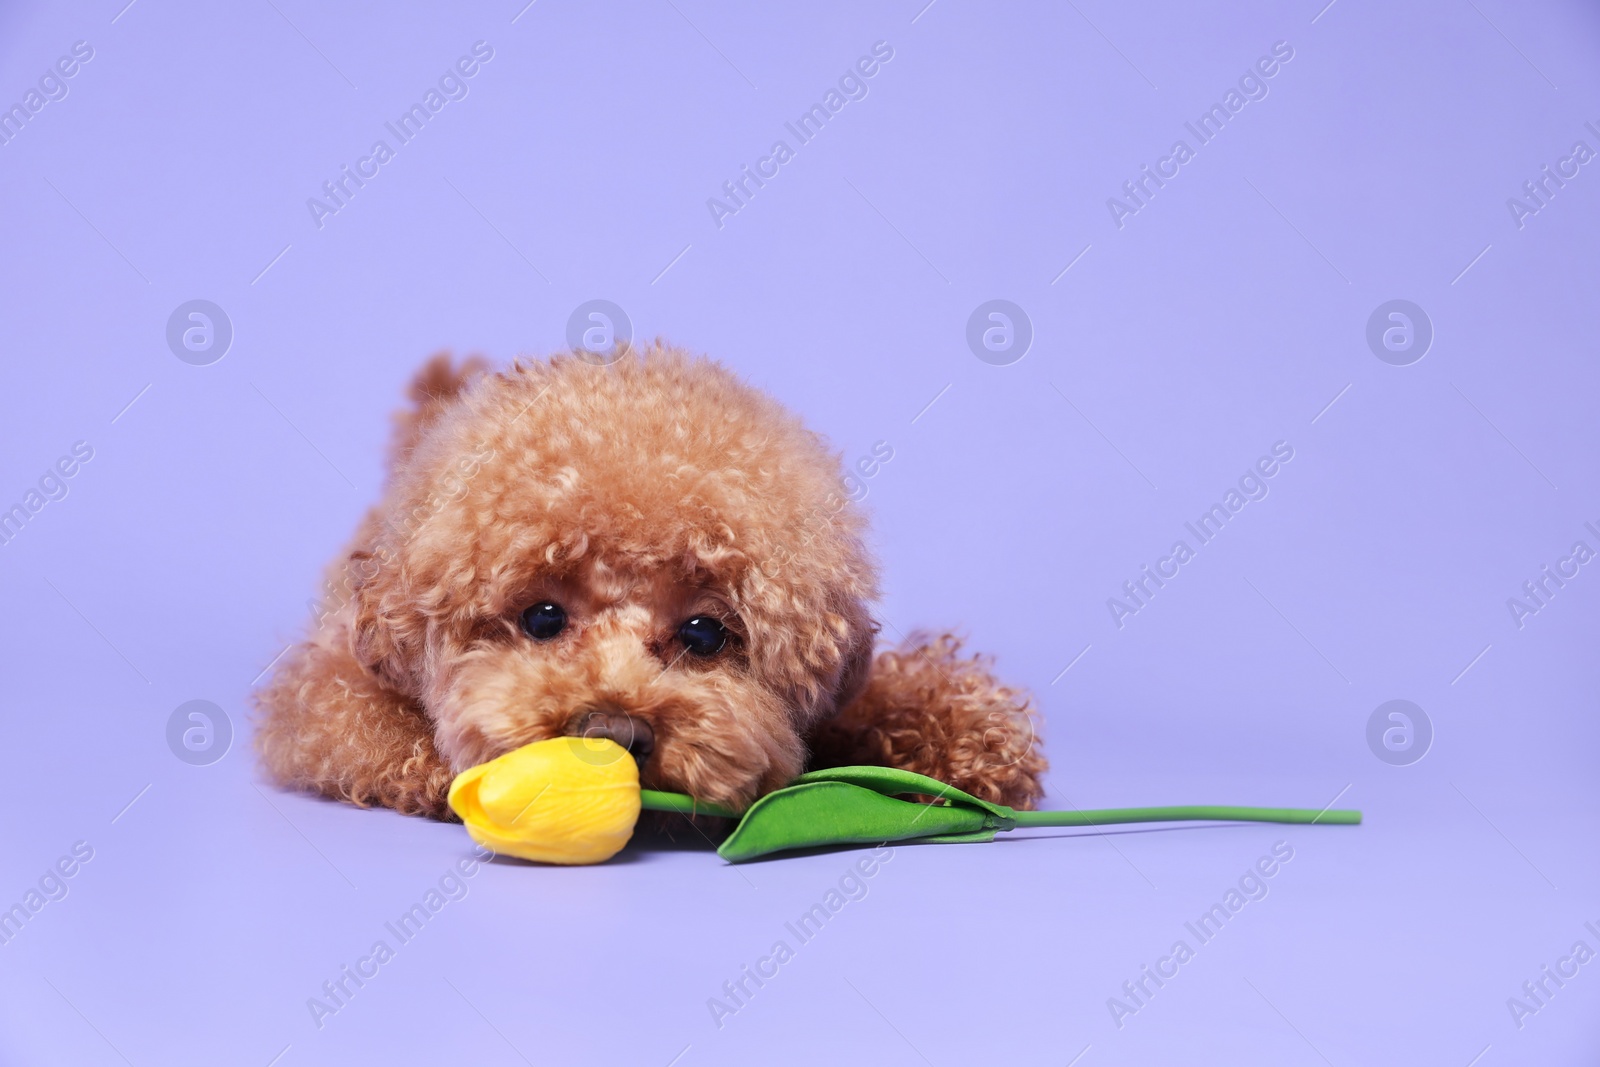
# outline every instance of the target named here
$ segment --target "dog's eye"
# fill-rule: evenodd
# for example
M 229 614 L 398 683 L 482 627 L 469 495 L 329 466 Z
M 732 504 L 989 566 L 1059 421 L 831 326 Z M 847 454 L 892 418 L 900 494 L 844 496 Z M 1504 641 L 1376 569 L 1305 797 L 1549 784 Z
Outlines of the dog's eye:
M 567 619 L 565 611 L 558 605 L 552 602 L 540 602 L 525 610 L 521 618 L 522 629 L 529 636 L 538 640 L 549 640 L 560 634 L 565 627 Z
M 707 616 L 696 616 L 683 623 L 678 629 L 677 636 L 691 654 L 702 657 L 709 657 L 721 651 L 727 640 L 727 631 L 723 624 L 717 619 Z

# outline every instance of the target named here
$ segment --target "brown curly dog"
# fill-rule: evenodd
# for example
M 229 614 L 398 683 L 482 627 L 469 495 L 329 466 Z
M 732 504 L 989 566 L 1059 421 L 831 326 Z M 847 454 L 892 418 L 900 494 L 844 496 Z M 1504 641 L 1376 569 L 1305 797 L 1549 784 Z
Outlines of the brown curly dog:
M 435 357 L 410 387 L 415 409 L 399 416 L 387 492 L 328 574 L 327 597 L 315 631 L 286 657 L 259 698 L 255 745 L 268 772 L 282 785 L 447 819 L 446 793 L 454 774 L 524 744 L 560 735 L 610 736 L 640 760 L 642 784 L 739 809 L 810 767 L 869 763 L 915 770 L 992 801 L 1031 808 L 1044 770 L 1028 696 L 1001 684 L 951 636 L 915 640 L 874 657 L 876 569 L 862 543 L 864 520 L 842 490 L 839 459 L 794 416 L 717 364 L 658 345 L 603 366 L 569 355 L 489 374 L 482 361 Z

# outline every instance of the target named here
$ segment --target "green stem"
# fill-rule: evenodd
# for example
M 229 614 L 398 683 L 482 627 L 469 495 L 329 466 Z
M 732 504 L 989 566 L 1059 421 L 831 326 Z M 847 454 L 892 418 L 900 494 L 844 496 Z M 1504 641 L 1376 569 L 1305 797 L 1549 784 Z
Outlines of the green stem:
M 1062 811 L 1017 811 L 1012 814 L 1016 827 L 1082 827 L 1134 823 L 1186 821 L 1214 821 L 1298 824 L 1353 825 L 1361 823 L 1361 812 L 1342 808 L 1325 810 L 1207 805 L 1178 806 Z M 739 814 L 717 805 L 699 801 L 687 794 L 641 789 L 641 807 L 650 810 L 738 819 Z
M 1192 805 L 1181 806 L 1063 811 L 1016 811 L 1013 817 L 1018 827 L 1079 827 L 1127 823 L 1208 820 L 1246 822 L 1353 825 L 1361 823 L 1361 812 L 1354 810 L 1336 809 L 1319 811 L 1311 809 Z
M 685 794 L 645 789 L 640 789 L 641 805 L 644 809 L 651 810 L 681 813 L 689 815 L 703 815 L 739 819 L 738 814 L 720 806 L 698 801 L 694 798 Z

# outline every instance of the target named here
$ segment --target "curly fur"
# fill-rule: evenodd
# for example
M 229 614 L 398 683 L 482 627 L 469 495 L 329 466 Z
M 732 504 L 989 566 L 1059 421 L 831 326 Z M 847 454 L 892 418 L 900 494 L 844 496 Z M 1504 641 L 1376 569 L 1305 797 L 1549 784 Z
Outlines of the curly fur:
M 879 653 L 865 689 L 834 718 L 819 725 L 812 738 L 813 759 L 818 767 L 866 764 L 896 767 L 934 777 L 981 799 L 1029 809 L 1043 793 L 1039 780 L 1048 766 L 1037 744 L 1036 719 L 1027 694 L 997 682 L 981 657 L 961 657 L 961 641 L 947 633 L 934 639 L 914 635 L 902 649 Z
M 875 763 L 915 770 L 991 800 L 1027 808 L 1038 798 L 1044 765 L 1027 696 L 994 680 L 981 660 L 962 658 L 955 638 L 921 639 L 873 658 L 876 629 L 867 607 L 877 594 L 876 569 L 863 544 L 864 519 L 841 491 L 839 458 L 788 412 L 719 365 L 658 345 L 602 368 L 569 356 L 518 363 L 496 374 L 474 359 L 454 368 L 443 355 L 426 364 L 410 388 L 414 408 L 397 417 L 388 490 L 326 576 L 331 605 L 258 696 L 257 750 L 268 773 L 282 785 L 446 819 L 445 794 L 453 774 L 529 742 L 578 731 L 585 714 L 601 709 L 649 724 L 656 743 L 641 771 L 643 784 L 740 809 L 810 766 Z M 675 635 L 680 622 L 694 615 L 714 615 L 729 628 L 728 647 L 709 660 L 686 655 Z M 562 604 L 570 622 L 558 638 L 534 642 L 518 626 L 523 609 L 545 599 Z

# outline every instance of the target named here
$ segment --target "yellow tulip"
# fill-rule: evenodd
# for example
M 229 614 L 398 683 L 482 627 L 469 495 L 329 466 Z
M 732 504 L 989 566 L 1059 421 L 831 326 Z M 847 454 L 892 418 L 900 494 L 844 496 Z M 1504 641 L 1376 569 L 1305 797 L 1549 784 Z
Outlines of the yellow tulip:
M 575 865 L 601 863 L 621 850 L 631 837 L 641 809 L 641 794 L 637 764 L 627 751 L 608 739 L 560 737 L 526 745 L 459 774 L 451 785 L 448 801 L 475 841 L 496 853 L 553 864 Z

